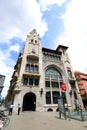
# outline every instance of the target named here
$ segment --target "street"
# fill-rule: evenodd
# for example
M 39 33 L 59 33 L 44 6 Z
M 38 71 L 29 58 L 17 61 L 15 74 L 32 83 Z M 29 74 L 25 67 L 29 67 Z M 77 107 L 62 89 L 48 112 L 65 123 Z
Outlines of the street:
M 11 115 L 13 116 L 9 116 L 10 118 L 10 122 L 9 126 L 5 127 L 4 130 L 87 130 L 87 121 L 84 122 L 71 119 L 72 120 L 67 119 L 66 121 L 63 116 L 62 119 L 59 119 L 58 116 L 59 116 L 58 112 L 36 112 L 28 111 L 26 112 L 21 112 L 20 116 L 19 114 L 18 116 L 16 112 Z

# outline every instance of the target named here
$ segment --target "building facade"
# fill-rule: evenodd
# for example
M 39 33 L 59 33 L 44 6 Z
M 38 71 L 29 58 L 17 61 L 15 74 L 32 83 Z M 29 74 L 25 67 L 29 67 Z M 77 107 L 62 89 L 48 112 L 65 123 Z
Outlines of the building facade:
M 22 53 L 20 53 L 16 64 L 14 68 L 14 72 L 12 76 L 12 78 L 10 82 L 10 85 L 7 96 L 6 101 L 8 104 L 13 103 L 16 107 L 18 103 L 21 103 L 23 112 L 24 111 L 50 111 L 48 110 L 57 111 L 58 109 L 58 98 L 62 95 L 63 100 L 65 105 L 72 107 L 75 105 L 75 100 L 78 99 L 80 103 L 82 103 L 81 96 L 80 98 L 79 90 L 77 86 L 76 81 L 70 61 L 67 51 L 68 47 L 60 45 L 54 50 L 46 48 L 42 48 L 41 41 L 41 40 L 35 29 L 34 28 L 27 37 L 26 40 Z M 64 85 L 65 88 L 66 86 L 66 89 L 62 89 L 60 88 Z
M 75 73 L 75 75 L 77 82 L 80 93 L 83 103 L 84 106 L 87 110 L 87 74 L 82 73 L 77 71 L 73 72 Z
M 0 96 L 4 86 L 3 85 L 5 80 L 5 76 L 0 74 Z

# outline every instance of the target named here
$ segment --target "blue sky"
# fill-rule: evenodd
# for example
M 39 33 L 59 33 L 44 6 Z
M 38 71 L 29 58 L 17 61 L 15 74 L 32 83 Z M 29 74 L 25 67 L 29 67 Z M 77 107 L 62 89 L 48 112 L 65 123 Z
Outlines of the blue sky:
M 43 17 L 45 20 L 47 24 L 48 28 L 48 30 L 42 38 L 42 41 L 43 45 L 49 48 L 50 47 L 51 48 L 55 48 L 54 45 L 55 39 L 59 33 L 63 32 L 63 28 L 64 28 L 62 19 L 60 18 L 60 14 L 64 14 L 63 13 L 65 9 L 64 9 L 66 6 L 63 8 L 62 6 L 60 7 L 57 6 L 57 4 L 54 4 L 51 8 L 50 6 L 50 10 L 44 11 Z M 45 41 L 47 42 L 44 42 Z
M 0 3 L 0 74 L 2 74 L 6 76 L 3 90 L 2 95 L 5 96 L 9 87 L 10 82 L 12 74 L 13 74 L 14 65 L 15 65 L 19 54 L 22 50 L 26 39 L 26 37 L 34 28 L 36 29 L 38 34 L 40 35 L 42 43 L 42 47 L 48 48 L 55 49 L 59 44 L 64 45 L 69 47 L 67 51 L 69 55 L 74 72 L 75 70 L 87 73 L 87 12 L 86 14 L 87 10 L 86 4 L 87 6 L 87 0 L 30 0 L 17 0 L 13 1 L 9 0 L 1 0 Z

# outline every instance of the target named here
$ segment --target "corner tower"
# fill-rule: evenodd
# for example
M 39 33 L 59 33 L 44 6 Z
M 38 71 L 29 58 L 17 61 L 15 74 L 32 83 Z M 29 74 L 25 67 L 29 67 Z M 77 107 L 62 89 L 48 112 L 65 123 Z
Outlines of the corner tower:
M 28 110 L 32 111 L 36 111 L 36 109 L 40 109 L 39 112 L 42 108 L 42 105 L 41 106 L 40 102 L 42 103 L 42 98 L 40 94 L 41 89 L 42 85 L 41 81 L 42 65 L 42 51 L 41 42 L 40 38 L 35 29 L 33 29 L 32 32 L 31 31 L 29 35 L 27 35 L 26 42 L 23 49 L 23 52 L 19 55 L 18 60 L 14 68 L 15 70 L 10 83 L 10 87 L 9 90 L 11 90 L 12 88 L 12 92 L 8 91 L 10 92 L 10 94 L 6 96 L 10 98 L 11 95 L 11 103 L 14 103 L 15 106 L 17 106 L 19 102 L 20 103 L 22 104 L 22 110 L 24 111 L 28 111 Z

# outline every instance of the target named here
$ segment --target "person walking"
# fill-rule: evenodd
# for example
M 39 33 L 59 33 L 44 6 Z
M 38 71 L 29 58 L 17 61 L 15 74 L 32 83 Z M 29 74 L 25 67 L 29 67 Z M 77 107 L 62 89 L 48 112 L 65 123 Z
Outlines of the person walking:
M 18 116 L 20 114 L 21 108 L 21 104 L 18 104 Z

